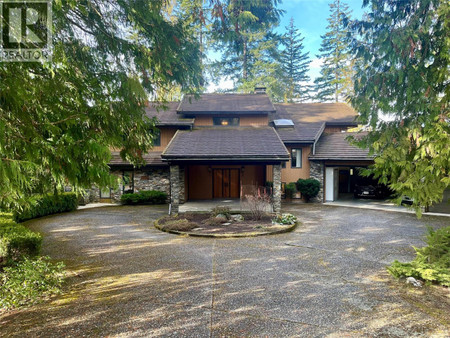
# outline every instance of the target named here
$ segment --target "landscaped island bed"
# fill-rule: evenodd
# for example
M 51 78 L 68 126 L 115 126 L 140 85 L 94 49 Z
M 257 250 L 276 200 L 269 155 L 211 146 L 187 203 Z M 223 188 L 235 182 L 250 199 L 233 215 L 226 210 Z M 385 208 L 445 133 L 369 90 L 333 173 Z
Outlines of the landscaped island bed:
M 214 215 L 202 213 L 185 213 L 172 216 L 165 216 L 157 220 L 154 224 L 157 229 L 170 233 L 181 234 L 185 234 L 193 236 L 216 237 L 241 237 L 267 235 L 287 232 L 293 230 L 297 223 L 291 224 L 281 224 L 273 223 L 274 216 L 270 215 L 263 215 L 260 220 L 253 220 L 250 215 L 243 214 L 229 215 Z

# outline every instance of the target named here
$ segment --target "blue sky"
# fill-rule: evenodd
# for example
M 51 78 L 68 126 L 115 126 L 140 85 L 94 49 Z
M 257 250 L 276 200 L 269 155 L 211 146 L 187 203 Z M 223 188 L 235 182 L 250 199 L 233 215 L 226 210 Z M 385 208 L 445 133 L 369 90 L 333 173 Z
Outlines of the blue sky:
M 330 16 L 329 5 L 333 0 L 283 0 L 279 8 L 283 9 L 285 12 L 281 20 L 281 24 L 277 30 L 280 33 L 284 32 L 286 27 L 289 23 L 291 17 L 293 17 L 295 26 L 299 29 L 305 38 L 304 42 L 305 50 L 310 52 L 310 57 L 312 61 L 310 67 L 310 76 L 313 79 L 319 75 L 320 65 L 320 60 L 315 57 L 319 51 L 321 40 L 320 36 L 325 34 L 328 23 L 326 19 Z M 362 0 L 344 0 L 349 6 L 352 11 L 352 17 L 360 19 L 363 13 L 362 4 Z M 207 91 L 213 91 L 218 87 L 225 88 L 231 88 L 232 84 L 228 81 L 223 80 L 218 86 L 210 86 Z

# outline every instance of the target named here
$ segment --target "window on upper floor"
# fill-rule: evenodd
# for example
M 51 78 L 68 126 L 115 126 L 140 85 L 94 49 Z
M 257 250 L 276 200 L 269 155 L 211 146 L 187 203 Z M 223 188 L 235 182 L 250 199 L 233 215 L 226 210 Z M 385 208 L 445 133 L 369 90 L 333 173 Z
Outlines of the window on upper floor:
M 300 148 L 295 148 L 291 150 L 291 168 L 302 168 L 302 149 Z
M 239 117 L 213 117 L 213 125 L 218 126 L 239 126 L 240 122 L 240 121 Z
M 161 146 L 161 131 L 159 129 L 155 129 L 154 133 L 153 134 L 154 138 L 153 139 L 153 146 Z

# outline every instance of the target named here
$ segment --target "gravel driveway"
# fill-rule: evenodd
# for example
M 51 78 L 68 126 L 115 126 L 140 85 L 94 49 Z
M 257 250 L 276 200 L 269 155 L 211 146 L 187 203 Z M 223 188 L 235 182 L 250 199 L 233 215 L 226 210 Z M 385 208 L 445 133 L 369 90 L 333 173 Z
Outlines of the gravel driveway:
M 295 213 L 303 223 L 295 232 L 272 236 L 238 239 L 213 239 L 181 237 L 161 232 L 152 227 L 152 221 L 165 213 L 167 208 L 142 206 L 88 209 L 44 218 L 28 222 L 30 228 L 44 233 L 44 254 L 65 262 L 69 271 L 68 292 L 32 308 L 0 315 L 0 335 L 5 336 L 149 336 L 188 336 L 192 337 L 225 336 L 400 336 L 423 335 L 445 336 L 449 334 L 449 294 L 442 288 L 431 287 L 418 290 L 395 281 L 385 271 L 385 266 L 394 259 L 410 260 L 415 256 L 411 245 L 423 246 L 421 239 L 428 225 L 440 227 L 448 224 L 448 219 L 427 217 L 417 220 L 413 215 L 314 205 L 285 206 L 285 210 Z

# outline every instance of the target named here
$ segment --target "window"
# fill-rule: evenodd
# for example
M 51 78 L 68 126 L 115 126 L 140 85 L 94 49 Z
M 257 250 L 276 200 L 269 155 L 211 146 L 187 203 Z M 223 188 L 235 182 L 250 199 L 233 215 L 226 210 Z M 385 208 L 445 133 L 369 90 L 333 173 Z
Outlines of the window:
M 220 126 L 239 126 L 240 120 L 239 122 L 239 117 L 213 117 L 213 125 Z
M 156 146 L 160 146 L 161 144 L 161 131 L 159 129 L 155 129 L 153 135 L 154 136 L 153 141 L 153 145 Z
M 104 188 L 100 190 L 100 198 L 103 199 L 110 199 L 111 197 L 111 189 L 109 188 Z
M 302 166 L 302 150 L 301 148 L 299 149 L 292 149 L 291 154 L 291 167 L 294 168 L 301 168 Z
M 133 193 L 134 191 L 134 172 L 132 171 L 123 171 L 123 175 L 122 178 L 123 182 L 123 186 L 122 189 L 123 193 Z

